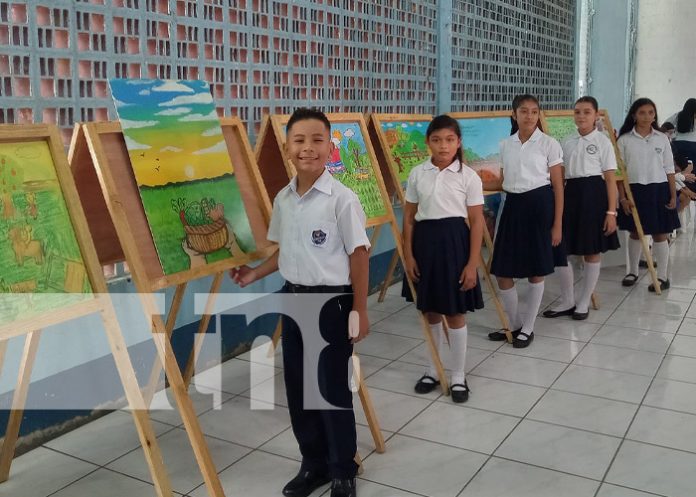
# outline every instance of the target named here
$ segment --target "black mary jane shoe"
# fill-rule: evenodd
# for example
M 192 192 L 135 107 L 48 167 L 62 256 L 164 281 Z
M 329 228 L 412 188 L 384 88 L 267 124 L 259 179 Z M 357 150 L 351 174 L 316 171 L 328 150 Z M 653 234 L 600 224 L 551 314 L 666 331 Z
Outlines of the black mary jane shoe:
M 658 278 L 658 280 L 660 284 L 660 288 L 661 290 L 665 290 L 670 288 L 670 283 L 669 279 L 665 280 L 663 280 Z M 655 288 L 654 284 L 651 283 L 647 289 L 651 292 L 655 292 Z
M 572 315 L 572 319 L 575 320 L 581 321 L 587 319 L 589 315 L 589 309 L 588 311 L 583 313 L 579 312 L 574 312 Z
M 419 394 L 426 394 L 432 392 L 438 385 L 439 387 L 440 382 L 431 376 L 426 374 L 424 374 L 417 382 L 414 388 L 415 392 Z
M 638 278 L 637 274 L 629 273 L 623 279 L 621 283 L 623 287 L 629 287 L 633 286 L 636 282 Z
M 333 479 L 331 485 L 331 490 L 330 497 L 356 497 L 356 485 L 355 478 L 351 478 L 347 479 Z
M 321 472 L 309 470 L 301 470 L 295 477 L 286 484 L 281 493 L 286 497 L 307 497 L 315 490 L 323 485 L 330 483 L 331 479 L 326 472 Z
M 450 387 L 451 398 L 454 403 L 463 403 L 467 401 L 469 396 L 470 390 L 468 386 L 466 379 L 463 384 L 452 384 Z M 456 389 L 455 387 L 460 387 Z
M 490 341 L 503 341 L 507 340 L 507 336 L 503 330 L 498 331 L 492 332 L 488 334 L 488 337 Z M 511 332 L 513 339 L 517 337 L 517 336 L 521 331 L 522 328 L 518 329 Z
M 529 346 L 533 340 L 534 338 L 534 333 L 528 334 L 521 332 L 520 331 L 520 335 L 523 335 L 528 338 L 526 340 L 520 339 L 517 337 L 514 339 L 512 344 L 513 348 L 525 348 Z
M 546 318 L 553 318 L 565 316 L 573 316 L 576 308 L 575 306 L 568 309 L 559 311 L 549 310 L 543 312 L 542 316 Z

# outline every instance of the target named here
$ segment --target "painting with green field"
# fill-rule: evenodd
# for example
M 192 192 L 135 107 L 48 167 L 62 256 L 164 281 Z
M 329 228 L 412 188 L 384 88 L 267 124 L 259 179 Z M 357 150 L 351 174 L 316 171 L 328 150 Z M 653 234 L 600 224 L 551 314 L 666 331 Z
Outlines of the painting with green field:
M 109 83 L 122 128 L 131 163 L 148 223 L 164 274 L 169 275 L 228 258 L 240 257 L 256 250 L 255 243 L 208 83 L 201 81 L 146 80 L 111 79 Z
M 381 130 L 388 145 L 392 160 L 395 174 L 396 174 L 404 190 L 405 190 L 408 178 L 411 171 L 414 167 L 428 159 L 430 154 L 426 141 L 426 132 L 429 122 L 427 121 L 381 121 Z
M 47 141 L 37 141 L 0 143 L 0 239 L 4 241 L 0 245 L 0 325 L 25 319 L 61 308 L 91 298 L 92 291 L 80 250 L 57 176 L 51 152 Z
M 546 133 L 561 143 L 571 136 L 577 133 L 577 128 L 575 124 L 573 115 L 555 116 L 545 116 L 546 126 L 547 128 Z

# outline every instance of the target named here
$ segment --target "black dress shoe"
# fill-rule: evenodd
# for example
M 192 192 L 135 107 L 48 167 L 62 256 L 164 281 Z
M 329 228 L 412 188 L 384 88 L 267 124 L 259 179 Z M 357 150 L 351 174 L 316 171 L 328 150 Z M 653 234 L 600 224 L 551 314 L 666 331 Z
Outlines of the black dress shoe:
M 589 311 L 582 313 L 578 312 L 574 312 L 572 315 L 572 319 L 575 320 L 586 320 L 589 314 Z
M 356 497 L 356 487 L 355 478 L 348 479 L 333 479 L 331 485 L 331 490 L 330 497 Z
M 558 311 L 548 310 L 543 312 L 543 317 L 548 318 L 554 318 L 564 316 L 571 316 L 573 315 L 576 308 L 575 306 L 565 310 Z
M 497 331 L 489 333 L 488 337 L 490 341 L 503 341 L 507 340 L 507 338 L 505 332 L 501 330 L 502 331 Z M 519 329 L 511 332 L 513 339 L 517 337 L 517 335 L 521 332 L 521 328 Z
M 469 396 L 470 391 L 467 383 L 465 379 L 464 384 L 454 384 L 450 386 L 450 390 L 453 403 L 463 403 L 467 401 Z M 455 390 L 454 387 L 459 387 Z
M 285 497 L 307 497 L 315 490 L 321 486 L 331 481 L 326 472 L 320 472 L 308 470 L 300 470 L 300 472 L 289 482 L 285 486 L 282 491 L 282 492 Z
M 431 392 L 441 383 L 431 376 L 426 374 L 424 374 L 417 382 L 414 388 L 415 392 L 421 394 L 426 394 Z
M 658 280 L 660 284 L 660 288 L 661 290 L 665 290 L 670 288 L 670 283 L 669 279 L 665 280 L 663 280 L 658 278 Z M 655 288 L 654 284 L 651 283 L 647 289 L 651 292 L 655 292 Z
M 529 346 L 533 340 L 534 338 L 534 333 L 528 334 L 520 332 L 520 335 L 523 335 L 528 338 L 526 340 L 517 338 L 517 337 L 514 339 L 512 344 L 514 349 L 515 348 L 525 348 Z

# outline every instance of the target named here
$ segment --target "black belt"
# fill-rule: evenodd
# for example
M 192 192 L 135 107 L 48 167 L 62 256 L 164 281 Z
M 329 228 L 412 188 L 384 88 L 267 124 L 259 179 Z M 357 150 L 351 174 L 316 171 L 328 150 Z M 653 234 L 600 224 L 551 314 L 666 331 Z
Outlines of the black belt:
M 287 293 L 334 293 L 338 294 L 353 293 L 352 285 L 339 285 L 335 286 L 327 285 L 319 285 L 311 286 L 294 284 L 289 282 L 286 282 L 283 288 Z

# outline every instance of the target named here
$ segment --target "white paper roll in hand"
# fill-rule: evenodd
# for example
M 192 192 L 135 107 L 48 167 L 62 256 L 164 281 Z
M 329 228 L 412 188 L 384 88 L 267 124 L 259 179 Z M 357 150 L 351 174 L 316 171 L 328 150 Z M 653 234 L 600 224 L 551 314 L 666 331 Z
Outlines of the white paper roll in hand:
M 353 310 L 349 313 L 348 324 L 348 330 L 349 338 L 355 338 L 359 336 L 360 332 L 360 317 L 358 311 Z

